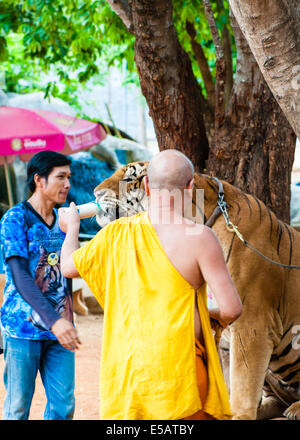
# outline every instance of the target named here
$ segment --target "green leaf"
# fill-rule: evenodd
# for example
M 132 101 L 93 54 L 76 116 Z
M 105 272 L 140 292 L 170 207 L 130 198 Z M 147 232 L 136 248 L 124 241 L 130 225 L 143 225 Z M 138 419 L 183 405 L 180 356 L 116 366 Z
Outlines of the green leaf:
M 63 96 L 77 106 L 78 102 L 75 91 L 83 86 L 91 79 L 97 83 L 105 81 L 109 66 L 116 66 L 122 69 L 126 65 L 127 75 L 123 84 L 140 83 L 134 59 L 134 36 L 128 32 L 121 19 L 114 13 L 107 0 L 0 0 L 0 37 L 6 40 L 0 40 L 0 58 L 6 73 L 7 90 L 20 93 L 37 90 L 44 90 L 49 95 Z M 191 21 L 196 29 L 196 41 L 202 46 L 213 76 L 215 75 L 215 52 L 211 34 L 204 11 L 202 0 L 173 0 L 173 20 L 180 44 L 190 57 L 196 79 L 203 88 L 201 73 L 186 29 L 186 20 Z M 230 29 L 228 0 L 211 0 L 218 28 L 221 30 L 226 24 Z M 57 82 L 48 86 L 40 82 L 43 75 L 50 72 L 57 77 Z M 233 45 L 233 65 L 235 66 L 236 51 Z

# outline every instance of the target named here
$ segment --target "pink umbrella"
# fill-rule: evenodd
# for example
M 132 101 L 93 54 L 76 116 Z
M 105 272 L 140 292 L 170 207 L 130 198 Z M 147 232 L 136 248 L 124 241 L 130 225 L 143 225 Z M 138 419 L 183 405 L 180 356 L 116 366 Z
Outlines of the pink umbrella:
M 107 134 L 101 125 L 86 120 L 55 112 L 46 110 L 30 110 L 16 107 L 0 106 L 0 164 L 4 164 L 9 197 L 10 206 L 13 205 L 12 193 L 9 174 L 9 169 L 7 165 L 13 162 L 18 155 L 22 161 L 29 161 L 32 156 L 38 152 L 46 150 L 56 151 L 68 155 L 79 151 L 88 149 L 92 146 L 102 141 Z

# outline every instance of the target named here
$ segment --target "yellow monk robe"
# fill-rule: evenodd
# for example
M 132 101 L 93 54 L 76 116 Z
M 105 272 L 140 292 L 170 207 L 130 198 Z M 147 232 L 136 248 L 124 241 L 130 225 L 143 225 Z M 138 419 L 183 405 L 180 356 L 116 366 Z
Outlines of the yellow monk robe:
M 121 420 L 175 420 L 190 416 L 201 409 L 218 419 L 231 419 L 231 413 L 226 385 L 223 377 L 211 328 L 206 302 L 206 291 L 205 284 L 197 291 L 198 302 L 207 358 L 208 378 L 208 389 L 206 402 L 201 402 L 197 385 L 195 354 L 194 319 L 194 289 L 173 266 L 164 251 L 157 234 L 146 212 L 130 217 L 122 218 L 111 223 L 101 230 L 88 244 L 74 252 L 73 261 L 81 277 L 85 280 L 104 310 L 103 339 L 102 343 L 100 373 L 100 419 Z

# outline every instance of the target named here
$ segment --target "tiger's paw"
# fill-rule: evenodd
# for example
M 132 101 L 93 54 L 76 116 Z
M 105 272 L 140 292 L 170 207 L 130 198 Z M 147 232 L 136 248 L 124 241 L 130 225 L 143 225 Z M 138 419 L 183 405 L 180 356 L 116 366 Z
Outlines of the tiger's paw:
M 261 403 L 257 410 L 257 420 L 261 420 L 270 419 L 278 417 L 282 417 L 284 411 L 286 407 L 282 405 L 276 397 L 272 396 L 268 396 L 263 398 Z
M 76 314 L 84 316 L 88 315 L 88 307 L 86 306 L 84 298 L 83 299 L 82 289 L 76 290 L 78 291 L 73 292 L 73 310 Z
M 300 401 L 296 402 L 295 402 L 286 409 L 283 415 L 289 419 L 290 420 L 300 420 Z

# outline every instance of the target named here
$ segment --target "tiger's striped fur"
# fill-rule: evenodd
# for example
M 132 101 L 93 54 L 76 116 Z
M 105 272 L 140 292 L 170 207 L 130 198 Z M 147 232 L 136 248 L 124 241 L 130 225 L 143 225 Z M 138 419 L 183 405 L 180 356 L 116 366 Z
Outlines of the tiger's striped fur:
M 274 418 L 282 416 L 283 412 L 290 418 L 300 419 L 300 288 L 300 270 L 282 268 L 263 259 L 242 243 L 236 235 L 226 229 L 224 219 L 221 214 L 212 227 L 221 242 L 228 267 L 243 303 L 243 312 L 239 319 L 223 331 L 221 341 L 221 348 L 226 349 L 226 343 L 230 346 L 230 356 L 229 374 L 231 406 L 236 419 Z M 300 265 L 300 233 L 278 219 L 261 201 L 222 180 L 230 220 L 236 225 L 247 241 L 269 258 L 284 264 Z M 109 191 L 126 204 L 138 212 L 147 208 L 147 199 L 143 191 L 142 177 L 147 174 L 147 163 L 139 162 L 126 165 L 95 188 L 95 197 L 100 204 L 107 196 Z M 196 174 L 194 189 L 200 188 L 204 189 L 204 222 L 211 216 L 217 204 L 218 186 L 210 176 Z M 122 215 L 126 215 L 126 209 L 119 206 L 116 210 L 107 208 L 98 221 L 102 226 Z M 127 183 L 127 192 L 120 195 L 119 182 Z

